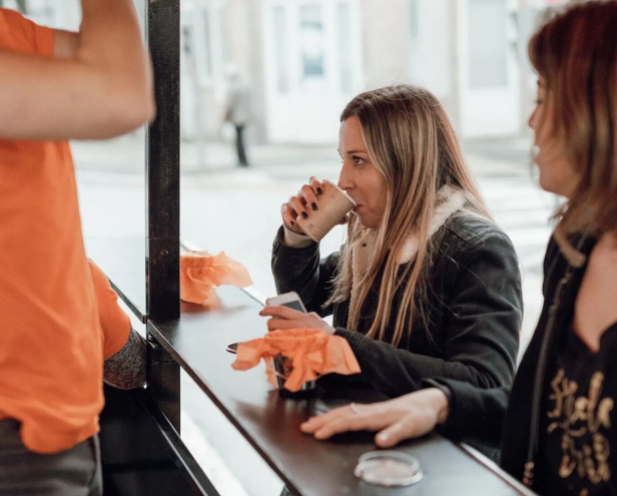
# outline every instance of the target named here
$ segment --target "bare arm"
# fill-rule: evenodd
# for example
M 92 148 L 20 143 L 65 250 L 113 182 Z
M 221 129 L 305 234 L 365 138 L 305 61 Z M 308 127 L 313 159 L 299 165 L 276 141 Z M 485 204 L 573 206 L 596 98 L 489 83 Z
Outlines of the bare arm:
M 136 389 L 144 386 L 146 381 L 146 347 L 144 339 L 132 328 L 129 337 L 122 349 L 109 358 L 104 363 L 104 382 L 112 386 L 121 389 Z
M 150 120 L 154 113 L 152 78 L 148 57 L 144 48 L 136 14 L 131 0 L 81 0 L 83 14 L 82 27 L 79 36 L 57 31 L 59 43 L 54 58 L 30 56 L 8 51 L 0 51 L 0 128 L 0 137 L 8 139 L 50 140 L 107 138 L 123 134 Z
M 80 46 L 81 40 L 80 33 L 73 32 L 62 30 L 54 30 L 54 58 L 65 59 L 72 59 L 76 57 Z

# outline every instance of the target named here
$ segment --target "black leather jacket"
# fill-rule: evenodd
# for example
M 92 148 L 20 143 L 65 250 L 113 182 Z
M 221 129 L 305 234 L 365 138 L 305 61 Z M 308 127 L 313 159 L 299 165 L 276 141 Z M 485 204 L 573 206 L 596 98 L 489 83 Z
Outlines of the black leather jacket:
M 378 287 L 372 288 L 361 311 L 361 319 L 357 330 L 346 329 L 349 301 L 323 308 L 329 297 L 339 255 L 335 253 L 321 260 L 317 243 L 303 249 L 284 246 L 282 227 L 275 239 L 272 260 L 272 268 L 278 292 L 297 291 L 309 311 L 314 311 L 323 316 L 332 314 L 336 334 L 348 340 L 361 366 L 362 374 L 339 380 L 361 381 L 393 398 L 422 388 L 425 379 L 455 379 L 479 388 L 510 387 L 514 375 L 522 316 L 521 280 L 517 258 L 509 238 L 492 223 L 477 216 L 460 215 L 450 218 L 435 236 L 438 247 L 429 268 L 429 288 L 425 307 L 429 310 L 429 326 L 414 321 L 413 331 L 403 339 L 397 347 L 365 336 L 377 307 Z M 394 306 L 400 299 L 397 293 Z

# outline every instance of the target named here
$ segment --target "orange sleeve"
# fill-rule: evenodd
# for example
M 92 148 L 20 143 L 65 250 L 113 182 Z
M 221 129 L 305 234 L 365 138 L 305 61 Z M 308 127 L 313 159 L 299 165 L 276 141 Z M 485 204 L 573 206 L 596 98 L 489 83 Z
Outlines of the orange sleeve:
M 33 23 L 33 28 L 36 51 L 37 54 L 48 57 L 52 57 L 54 53 L 55 45 L 55 38 L 54 31 L 47 27 L 37 25 Z
M 106 360 L 122 349 L 128 339 L 131 328 L 130 318 L 122 309 L 118 303 L 118 296 L 112 288 L 108 280 L 99 267 L 90 260 L 90 265 L 93 279 L 96 297 L 99 308 L 99 317 L 102 329 L 103 337 L 103 350 L 104 360 Z
M 15 11 L 7 9 L 0 9 L 0 24 L 3 30 L 7 31 L 2 38 L 10 39 L 9 46 L 0 47 L 31 54 L 52 57 L 54 52 L 55 39 L 54 32 L 51 28 L 40 26 L 22 16 L 21 14 Z

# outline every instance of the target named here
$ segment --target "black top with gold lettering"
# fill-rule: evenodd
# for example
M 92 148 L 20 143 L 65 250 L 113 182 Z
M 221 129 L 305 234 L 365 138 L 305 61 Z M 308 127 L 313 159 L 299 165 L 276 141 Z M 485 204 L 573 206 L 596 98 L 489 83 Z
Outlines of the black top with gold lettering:
M 616 494 L 617 490 L 611 469 L 616 453 L 611 453 L 611 446 L 615 447 L 615 434 L 613 428 L 615 422 L 614 393 L 617 389 L 617 322 L 603 333 L 599 351 L 595 354 L 571 329 L 556 341 L 556 356 L 548 375 L 543 401 L 539 458 L 536 465 L 536 488 L 541 495 L 607 496 Z

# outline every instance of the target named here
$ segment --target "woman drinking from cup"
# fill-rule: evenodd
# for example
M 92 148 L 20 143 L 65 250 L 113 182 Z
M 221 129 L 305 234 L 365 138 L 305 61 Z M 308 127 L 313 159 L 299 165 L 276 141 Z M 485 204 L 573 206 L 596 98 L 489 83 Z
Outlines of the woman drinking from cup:
M 438 377 L 456 379 L 484 389 L 512 384 L 522 316 L 521 283 L 517 259 L 510 240 L 492 221 L 465 164 L 451 125 L 437 99 L 426 91 L 406 84 L 360 94 L 349 103 L 341 117 L 339 152 L 343 160 L 338 185 L 356 204 L 349 218 L 347 240 L 340 251 L 320 260 L 319 244 L 304 235 L 301 225 L 323 208 L 324 188 L 333 187 L 314 178 L 282 207 L 283 224 L 274 243 L 272 268 L 279 293 L 297 291 L 310 315 L 282 307 L 267 307 L 261 315 L 273 317 L 268 322 L 269 329 L 321 328 L 348 339 L 363 371 L 358 379 L 393 398 L 420 389 L 427 380 Z M 320 318 L 333 313 L 333 328 Z
M 321 439 L 346 430 L 380 430 L 375 442 L 385 448 L 403 439 L 423 435 L 442 423 L 442 432 L 454 439 L 477 435 L 502 443 L 502 467 L 542 495 L 602 496 L 617 494 L 617 443 L 615 402 L 617 389 L 617 233 L 617 1 L 574 3 L 549 21 L 532 37 L 529 47 L 530 60 L 539 74 L 537 106 L 528 123 L 534 129 L 541 188 L 563 196 L 568 200 L 556 215 L 559 222 L 548 247 L 544 264 L 544 308 L 536 331 L 521 363 L 508 401 L 508 388 L 482 390 L 470 384 L 445 378 L 435 380 L 441 389 L 429 388 L 382 404 L 345 407 L 310 420 L 301 428 Z

